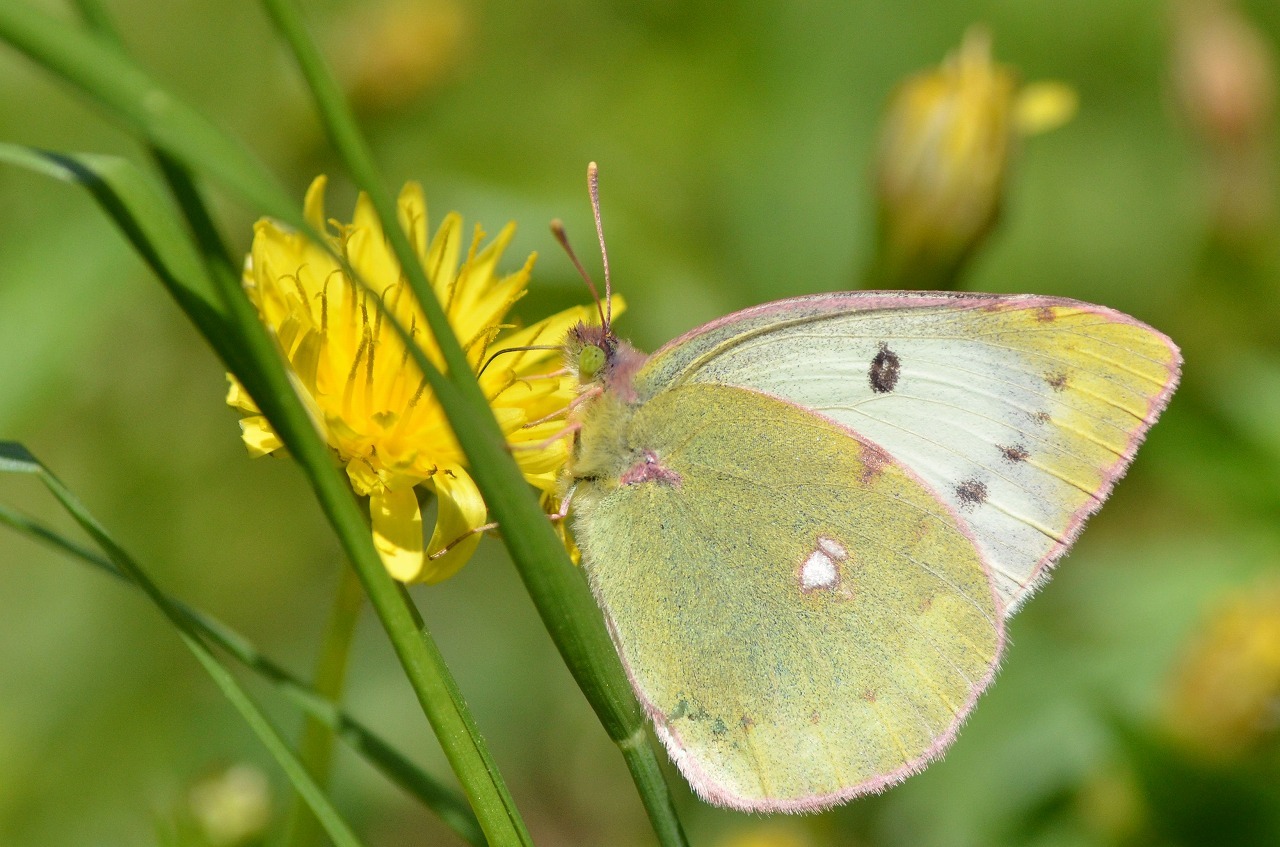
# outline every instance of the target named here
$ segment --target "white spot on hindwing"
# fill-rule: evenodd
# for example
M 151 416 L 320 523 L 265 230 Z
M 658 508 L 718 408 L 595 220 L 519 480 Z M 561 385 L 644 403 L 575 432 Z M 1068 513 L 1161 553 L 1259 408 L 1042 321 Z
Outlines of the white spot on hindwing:
M 815 547 L 807 556 L 800 567 L 799 580 L 801 590 L 806 593 L 818 590 L 834 590 L 840 585 L 840 564 L 848 559 L 848 553 L 838 541 L 828 537 L 820 536 Z
M 838 574 L 835 561 L 822 550 L 815 550 L 804 562 L 801 573 L 801 587 L 808 592 L 820 588 L 829 588 L 838 583 Z
M 839 562 L 849 557 L 844 547 L 838 542 L 830 538 L 820 536 L 817 543 L 818 549 Z

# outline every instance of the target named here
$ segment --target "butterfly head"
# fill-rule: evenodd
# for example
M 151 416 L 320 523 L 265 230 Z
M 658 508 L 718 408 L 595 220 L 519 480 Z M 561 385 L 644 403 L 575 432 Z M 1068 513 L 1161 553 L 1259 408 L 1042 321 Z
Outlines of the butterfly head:
M 588 385 L 605 381 L 610 370 L 611 363 L 616 357 L 619 341 L 611 332 L 600 326 L 579 323 L 568 331 L 564 346 L 565 366 L 577 376 L 580 385 Z
M 575 375 L 582 389 L 596 388 L 615 394 L 625 402 L 630 402 L 634 395 L 632 384 L 635 373 L 646 358 L 644 354 L 599 325 L 580 323 L 570 329 L 566 336 L 563 348 L 565 367 Z
M 612 332 L 612 298 L 608 259 L 600 211 L 597 165 L 593 162 L 588 165 L 588 184 L 595 224 L 600 246 L 605 280 L 605 297 L 601 298 L 594 283 L 569 244 L 563 223 L 555 219 L 551 224 L 552 231 L 585 282 L 595 301 L 600 319 L 600 325 L 579 323 L 569 331 L 564 344 L 565 367 L 576 375 L 580 386 L 598 386 L 607 389 L 623 388 L 623 395 L 629 393 L 630 378 L 644 357 Z

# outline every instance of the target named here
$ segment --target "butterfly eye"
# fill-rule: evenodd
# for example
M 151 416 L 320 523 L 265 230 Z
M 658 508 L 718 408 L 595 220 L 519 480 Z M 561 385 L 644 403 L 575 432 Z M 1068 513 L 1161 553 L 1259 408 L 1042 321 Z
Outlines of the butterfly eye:
M 593 344 L 586 344 L 579 353 L 578 364 L 579 381 L 584 383 L 592 380 L 605 365 L 607 358 L 605 351 L 600 347 Z

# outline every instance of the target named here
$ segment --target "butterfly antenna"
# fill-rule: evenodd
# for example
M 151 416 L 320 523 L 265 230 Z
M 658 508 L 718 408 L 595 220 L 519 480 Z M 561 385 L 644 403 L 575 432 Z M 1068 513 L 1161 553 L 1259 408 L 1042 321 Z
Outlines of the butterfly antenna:
M 592 279 L 578 258 L 569 243 L 566 230 L 562 221 L 558 219 L 552 219 L 550 226 L 553 235 L 564 250 L 588 287 L 595 301 L 602 324 L 607 330 L 608 324 L 598 291 Z
M 588 183 L 596 229 L 601 250 L 605 282 L 605 305 L 606 313 L 603 319 L 606 333 L 610 330 L 611 323 L 612 304 L 611 283 L 607 251 L 603 232 L 599 198 L 598 179 L 598 165 L 594 162 L 590 162 L 588 166 Z

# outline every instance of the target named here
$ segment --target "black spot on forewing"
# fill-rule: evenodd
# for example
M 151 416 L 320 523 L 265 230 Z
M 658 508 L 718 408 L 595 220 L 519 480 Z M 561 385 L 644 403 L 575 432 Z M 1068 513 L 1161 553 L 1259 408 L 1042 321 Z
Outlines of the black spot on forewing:
M 1011 446 L 998 446 L 1005 460 L 1016 463 L 1024 461 L 1029 457 L 1029 453 L 1025 447 L 1021 445 L 1015 445 Z
M 988 493 L 985 483 L 975 479 L 963 481 L 956 486 L 955 493 L 963 508 L 971 509 L 986 502 Z
M 878 352 L 871 362 L 869 372 L 869 381 L 872 388 L 876 393 L 887 393 L 893 391 L 898 381 L 900 373 L 900 358 L 883 343 L 880 343 Z
M 1068 377 L 1066 373 L 1059 372 L 1046 375 L 1045 379 L 1049 386 L 1055 391 L 1060 392 L 1065 389 L 1068 382 Z

